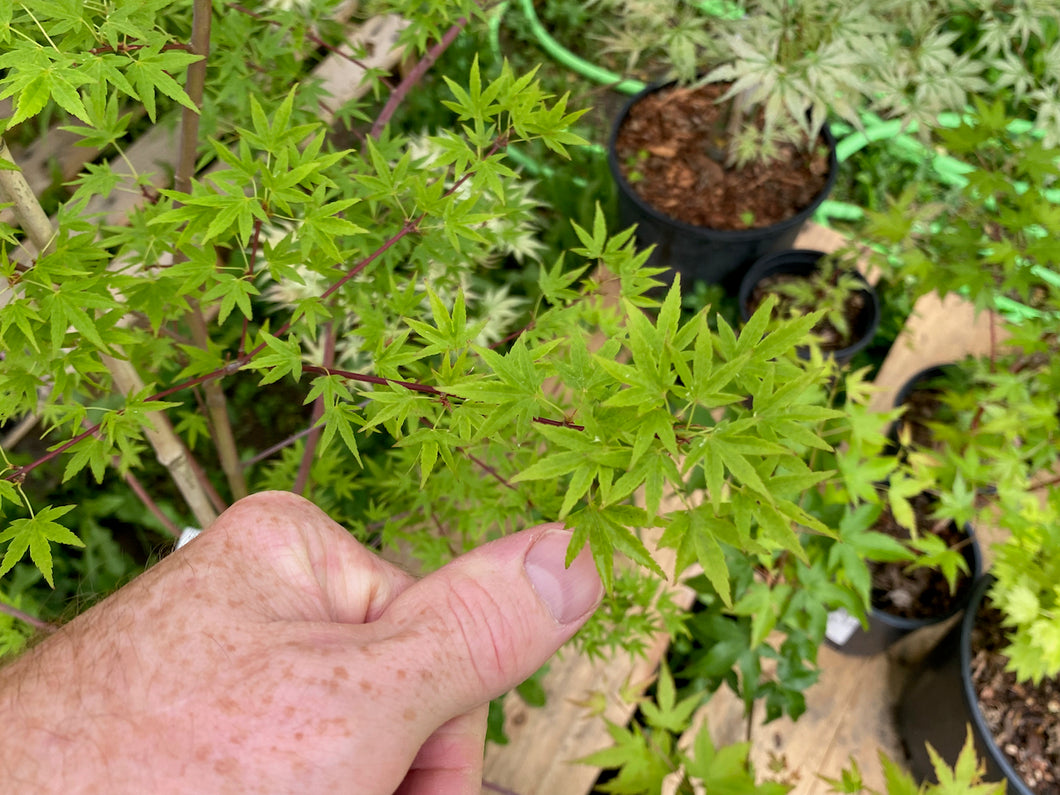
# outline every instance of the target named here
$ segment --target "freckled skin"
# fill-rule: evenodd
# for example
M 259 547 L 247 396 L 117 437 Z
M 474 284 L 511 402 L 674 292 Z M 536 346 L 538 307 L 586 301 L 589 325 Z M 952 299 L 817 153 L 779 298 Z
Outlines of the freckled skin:
M 0 670 L 0 791 L 17 781 L 17 791 L 59 795 L 190 792 L 276 795 L 349 792 L 354 781 L 358 795 L 428 795 L 462 795 L 479 792 L 486 702 L 533 673 L 585 620 L 559 626 L 523 580 L 522 560 L 543 529 L 523 531 L 457 563 L 473 571 L 460 577 L 497 578 L 496 587 L 480 589 L 510 594 L 510 603 L 483 624 L 493 606 L 452 601 L 445 568 L 419 582 L 371 554 L 308 502 L 288 494 L 264 493 L 236 502 L 206 533 Z M 467 615 L 454 621 L 454 611 L 467 608 Z

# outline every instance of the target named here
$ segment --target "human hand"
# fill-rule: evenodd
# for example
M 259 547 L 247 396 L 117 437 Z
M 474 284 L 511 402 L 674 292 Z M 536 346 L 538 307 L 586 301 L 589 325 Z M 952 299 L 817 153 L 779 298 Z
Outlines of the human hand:
M 558 525 L 543 525 L 485 545 L 418 581 L 372 554 L 312 504 L 294 495 L 272 491 L 240 500 L 207 531 L 0 671 L 0 790 L 39 793 L 330 793 L 463 795 L 480 791 L 486 703 L 529 676 L 584 623 L 601 599 L 602 589 L 587 549 L 564 571 L 569 534 Z

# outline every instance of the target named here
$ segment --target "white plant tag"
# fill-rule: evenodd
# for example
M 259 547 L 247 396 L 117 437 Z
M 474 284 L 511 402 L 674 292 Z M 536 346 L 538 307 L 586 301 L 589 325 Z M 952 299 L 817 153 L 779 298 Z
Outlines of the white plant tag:
M 175 549 L 179 549 L 195 538 L 202 532 L 200 529 L 189 527 L 185 527 L 182 531 L 175 545 Z
M 826 633 L 826 638 L 839 646 L 843 646 L 861 626 L 860 621 L 851 615 L 842 607 L 829 613 L 827 618 Z

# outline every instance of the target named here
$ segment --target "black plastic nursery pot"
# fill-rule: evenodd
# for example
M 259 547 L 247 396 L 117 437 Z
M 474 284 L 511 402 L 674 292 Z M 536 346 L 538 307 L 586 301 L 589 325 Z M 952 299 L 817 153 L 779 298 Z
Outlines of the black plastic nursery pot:
M 742 321 L 746 322 L 751 316 L 750 302 L 755 288 L 763 279 L 780 274 L 787 274 L 799 276 L 810 276 L 817 270 L 820 260 L 826 256 L 824 252 L 802 249 L 776 252 L 761 258 L 744 274 L 739 287 L 738 298 Z M 838 363 L 845 363 L 871 343 L 879 326 L 881 313 L 879 299 L 875 290 L 859 272 L 853 271 L 862 286 L 860 291 L 864 298 L 864 307 L 851 328 L 856 340 L 847 347 L 829 353 Z
M 647 264 L 656 267 L 664 267 L 681 275 L 682 285 L 690 285 L 693 280 L 724 285 L 730 293 L 735 293 L 744 269 L 769 252 L 790 248 L 802 226 L 813 214 L 834 188 L 838 175 L 838 162 L 835 149 L 836 139 L 827 125 L 822 130 L 822 136 L 829 150 L 829 172 L 826 185 L 804 209 L 784 221 L 761 228 L 737 230 L 722 230 L 692 225 L 670 217 L 643 200 L 622 173 L 616 149 L 616 138 L 632 106 L 647 95 L 674 86 L 675 82 L 650 86 L 629 99 L 618 115 L 612 128 L 608 148 L 608 163 L 617 187 L 619 221 L 622 228 L 637 224 L 636 239 L 641 247 L 656 246 Z
M 987 770 L 986 781 L 1005 780 L 1009 795 L 1034 795 L 996 744 L 980 709 L 971 676 L 972 632 L 983 599 L 993 580 L 988 576 L 979 578 L 962 621 L 956 625 L 911 674 L 897 704 L 896 717 L 899 733 L 909 752 L 910 770 L 921 781 L 934 780 L 934 771 L 924 743 L 930 743 L 948 764 L 954 764 L 967 737 L 967 726 L 971 727 L 977 754 L 985 762 Z
M 894 407 L 904 404 L 915 391 L 938 379 L 942 379 L 960 371 L 956 364 L 942 364 L 923 369 L 909 378 L 897 392 L 894 401 Z
M 910 618 L 894 615 L 874 607 L 870 608 L 868 616 L 868 628 L 863 628 L 857 620 L 843 613 L 832 614 L 829 618 L 826 641 L 829 646 L 845 655 L 856 656 L 869 656 L 881 653 L 911 633 L 930 626 L 936 626 L 948 620 L 966 608 L 974 590 L 969 588 L 964 599 L 955 600 L 951 609 L 944 613 L 927 618 Z M 970 540 L 961 551 L 969 567 L 972 582 L 978 581 L 982 573 L 982 555 L 971 525 L 966 525 L 964 529 Z
M 925 388 L 931 382 L 949 377 L 959 372 L 959 368 L 953 364 L 943 364 L 926 368 L 918 372 L 909 378 L 896 393 L 893 404 L 894 408 L 905 405 L 914 393 Z M 891 427 L 888 435 L 896 451 L 898 447 L 899 435 L 901 431 L 903 421 L 900 417 Z

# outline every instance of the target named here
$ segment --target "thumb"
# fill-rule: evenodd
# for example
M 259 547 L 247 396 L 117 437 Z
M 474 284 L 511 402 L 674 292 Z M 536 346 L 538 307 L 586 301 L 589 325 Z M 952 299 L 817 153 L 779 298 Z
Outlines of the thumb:
M 468 553 L 409 587 L 388 606 L 379 620 L 391 626 L 389 659 L 399 660 L 413 671 L 407 695 L 417 699 L 424 719 L 438 725 L 508 691 L 533 673 L 582 626 L 602 599 L 603 589 L 588 548 L 582 550 L 568 568 L 564 564 L 572 534 L 559 524 L 544 525 L 497 540 Z

